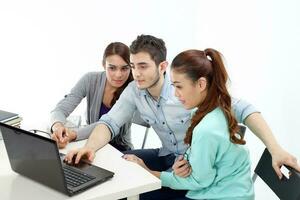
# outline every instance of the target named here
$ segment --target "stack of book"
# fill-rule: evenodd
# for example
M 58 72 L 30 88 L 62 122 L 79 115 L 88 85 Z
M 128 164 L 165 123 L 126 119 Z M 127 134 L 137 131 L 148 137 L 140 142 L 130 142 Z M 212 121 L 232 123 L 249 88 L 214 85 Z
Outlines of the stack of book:
M 0 122 L 8 125 L 14 126 L 20 128 L 21 123 L 22 119 L 18 114 L 9 112 L 6 111 L 0 110 Z M 2 138 L 2 134 L 0 129 L 0 141 Z
M 0 122 L 3 123 L 13 126 L 18 127 L 20 127 L 22 119 L 18 114 L 13 113 L 1 110 L 0 111 Z

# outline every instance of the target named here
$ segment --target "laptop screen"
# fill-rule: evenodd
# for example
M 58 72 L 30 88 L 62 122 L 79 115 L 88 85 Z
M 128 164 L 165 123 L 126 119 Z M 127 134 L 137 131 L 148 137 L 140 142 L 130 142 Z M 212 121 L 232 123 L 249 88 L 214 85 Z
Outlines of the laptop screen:
M 34 180 L 42 183 L 60 191 L 65 192 L 66 190 L 63 173 L 61 165 L 61 161 L 58 155 L 58 150 L 55 142 L 50 139 L 19 129 L 12 127 L 7 127 L 7 125 L 0 125 L 5 145 L 12 169 L 16 172 L 22 175 Z
M 72 195 L 83 191 L 91 187 L 101 183 L 113 177 L 114 173 L 112 172 L 89 163 L 82 162 L 74 167 L 68 166 L 64 163 L 62 163 L 62 157 L 60 157 L 56 143 L 52 140 L 36 134 L 17 128 L 4 124 L 0 122 L 0 129 L 1 129 L 5 145 L 12 169 L 16 172 L 20 174 L 71 196 Z

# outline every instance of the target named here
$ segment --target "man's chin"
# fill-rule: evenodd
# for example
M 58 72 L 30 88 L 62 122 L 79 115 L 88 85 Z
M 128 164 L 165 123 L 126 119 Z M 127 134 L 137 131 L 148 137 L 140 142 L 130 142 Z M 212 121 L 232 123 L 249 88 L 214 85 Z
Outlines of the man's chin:
M 136 83 L 136 84 L 139 90 L 140 89 L 147 89 L 147 85 L 146 87 L 145 85 Z
M 143 86 L 141 86 L 137 85 L 138 89 L 142 89 L 140 90 L 144 89 L 147 89 L 147 87 Z
M 134 81 L 136 85 L 139 89 L 144 85 L 139 82 L 140 81 L 135 80 Z

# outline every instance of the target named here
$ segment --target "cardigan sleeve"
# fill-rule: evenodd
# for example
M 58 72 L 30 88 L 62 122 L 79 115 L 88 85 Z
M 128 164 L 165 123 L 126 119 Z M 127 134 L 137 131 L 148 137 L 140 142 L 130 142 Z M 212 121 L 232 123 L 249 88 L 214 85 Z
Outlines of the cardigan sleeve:
M 75 109 L 80 103 L 82 99 L 86 97 L 87 93 L 87 89 L 89 86 L 90 73 L 87 73 L 79 80 L 71 90 L 69 94 L 65 95 L 63 99 L 59 101 L 55 108 L 51 111 L 50 115 L 50 126 L 51 130 L 53 125 L 55 122 L 59 122 L 66 123 L 66 119 Z
M 197 139 L 193 141 L 189 155 L 188 154 L 189 162 L 192 167 L 192 171 L 191 175 L 185 178 L 180 177 L 174 174 L 174 172 L 162 172 L 160 177 L 163 186 L 169 187 L 173 189 L 196 190 L 210 186 L 214 181 L 216 174 L 215 161 L 219 145 L 223 145 L 222 143 L 222 139 L 216 134 L 201 134 L 202 137 Z

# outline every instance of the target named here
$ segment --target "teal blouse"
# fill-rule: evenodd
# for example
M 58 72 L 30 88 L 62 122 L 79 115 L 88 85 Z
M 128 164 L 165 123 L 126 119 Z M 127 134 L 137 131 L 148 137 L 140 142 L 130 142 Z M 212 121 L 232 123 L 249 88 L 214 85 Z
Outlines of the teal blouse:
M 187 195 L 188 198 L 195 199 L 246 200 L 254 200 L 254 191 L 251 177 L 249 153 L 245 145 L 239 145 L 235 144 L 230 141 L 227 120 L 223 112 L 220 108 L 217 108 L 206 115 L 202 120 L 195 128 L 193 132 L 193 136 L 191 146 L 187 151 L 185 155 L 192 167 L 192 171 L 191 175 L 185 178 L 179 177 L 172 172 L 162 172 L 160 177 L 163 186 L 169 187 L 173 189 L 181 189 L 188 190 Z

